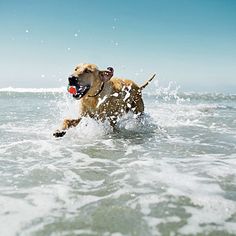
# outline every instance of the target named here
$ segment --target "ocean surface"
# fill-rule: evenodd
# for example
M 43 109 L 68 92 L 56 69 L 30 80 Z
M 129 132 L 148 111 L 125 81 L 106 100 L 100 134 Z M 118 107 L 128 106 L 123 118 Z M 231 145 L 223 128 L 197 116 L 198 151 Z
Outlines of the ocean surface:
M 131 113 L 119 120 L 119 132 L 114 133 L 106 123 L 102 124 L 88 118 L 83 120 L 77 128 L 71 129 L 62 139 L 55 139 L 52 135 L 65 117 L 76 118 L 78 113 L 77 102 L 63 89 L 18 89 L 10 88 L 0 89 L 0 236 L 20 236 L 46 236 L 102 235 L 107 236 L 138 235 L 142 236 L 151 235 L 236 235 L 236 95 L 180 92 L 171 87 L 165 88 L 157 87 L 149 93 L 143 94 L 147 112 L 141 122 L 137 122 Z

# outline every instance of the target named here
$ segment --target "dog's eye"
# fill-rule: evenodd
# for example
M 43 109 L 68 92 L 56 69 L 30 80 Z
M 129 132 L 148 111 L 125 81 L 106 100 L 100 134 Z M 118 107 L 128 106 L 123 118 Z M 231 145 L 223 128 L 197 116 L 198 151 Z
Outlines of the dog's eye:
M 84 71 L 84 73 L 91 73 L 91 71 L 90 70 L 86 68 Z

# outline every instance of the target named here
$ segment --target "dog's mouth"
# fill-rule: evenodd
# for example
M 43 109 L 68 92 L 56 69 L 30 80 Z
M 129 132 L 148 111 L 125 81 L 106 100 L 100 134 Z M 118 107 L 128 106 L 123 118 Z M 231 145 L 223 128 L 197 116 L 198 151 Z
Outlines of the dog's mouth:
M 90 85 L 88 84 L 84 84 L 86 85 L 82 84 L 79 80 L 79 77 L 72 75 L 68 78 L 69 83 L 67 88 L 68 92 L 72 94 L 75 99 L 80 99 L 84 96 L 85 96 L 89 89 L 90 89 Z
M 67 89 L 69 93 L 71 93 L 75 99 L 80 99 L 84 96 L 85 96 L 89 89 L 90 89 L 90 85 L 78 85 L 80 84 L 75 85 L 71 85 L 69 84 Z

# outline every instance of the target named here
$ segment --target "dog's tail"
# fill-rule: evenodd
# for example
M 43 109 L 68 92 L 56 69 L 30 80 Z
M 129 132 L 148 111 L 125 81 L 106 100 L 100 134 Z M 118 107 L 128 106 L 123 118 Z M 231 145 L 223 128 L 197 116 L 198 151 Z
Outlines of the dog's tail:
M 155 73 L 152 77 L 141 86 L 140 85 L 140 90 L 144 89 L 154 78 L 156 75 Z

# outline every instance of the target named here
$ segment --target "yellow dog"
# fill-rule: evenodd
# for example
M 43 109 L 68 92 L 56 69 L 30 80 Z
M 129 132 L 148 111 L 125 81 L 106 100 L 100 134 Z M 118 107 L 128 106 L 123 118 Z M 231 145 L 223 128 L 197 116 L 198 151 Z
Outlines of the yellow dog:
M 81 107 L 78 119 L 65 119 L 61 128 L 53 134 L 56 137 L 60 137 L 64 136 L 67 130 L 78 125 L 82 118 L 87 116 L 102 121 L 108 120 L 113 128 L 116 124 L 119 117 L 128 112 L 131 111 L 138 116 L 142 115 L 144 111 L 144 105 L 141 92 L 155 76 L 155 73 L 143 86 L 138 86 L 137 84 L 130 80 L 116 78 L 112 78 L 113 74 L 113 68 L 109 67 L 106 70 L 100 71 L 95 64 L 80 64 L 75 69 L 72 75 L 68 78 L 69 82 L 68 91 L 73 94 L 74 99 L 81 99 Z

